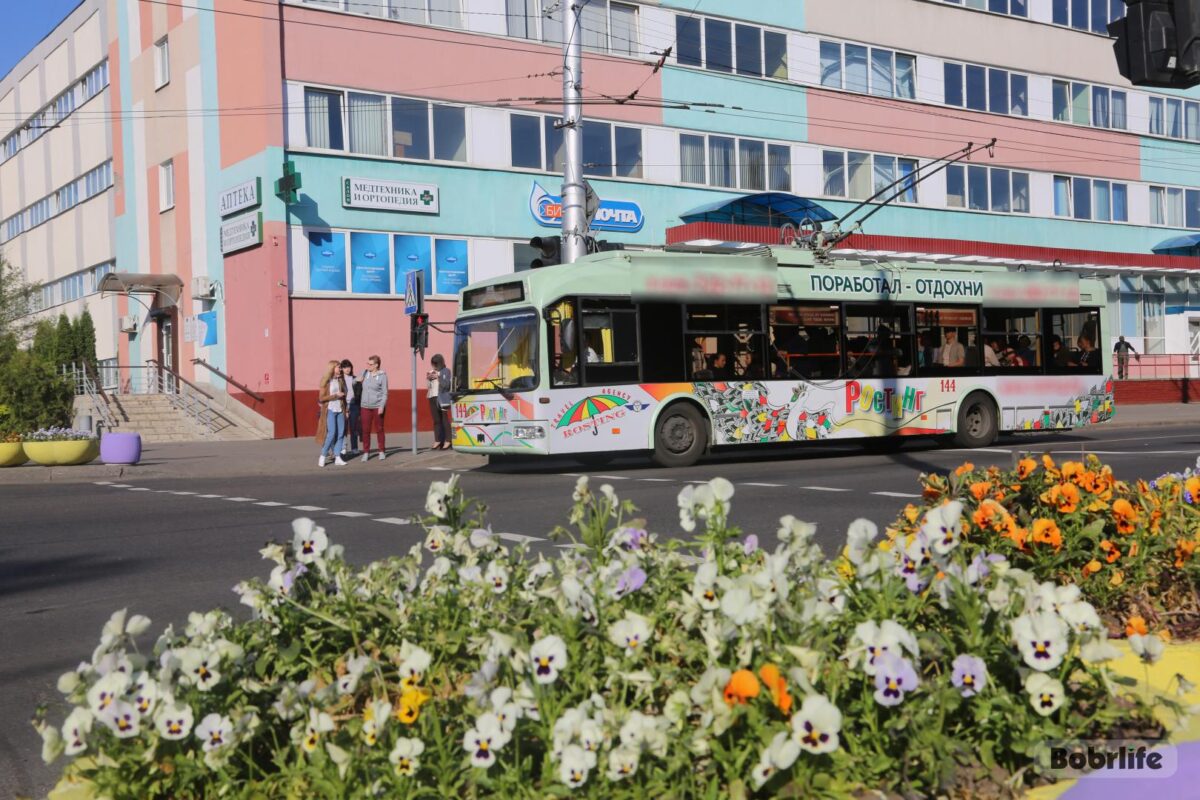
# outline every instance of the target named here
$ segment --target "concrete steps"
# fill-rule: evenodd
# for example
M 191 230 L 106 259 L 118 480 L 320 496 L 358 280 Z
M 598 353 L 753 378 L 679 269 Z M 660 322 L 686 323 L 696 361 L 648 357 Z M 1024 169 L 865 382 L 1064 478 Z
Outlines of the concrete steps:
M 239 426 L 224 416 L 214 412 L 215 431 L 210 431 L 189 416 L 186 412 L 173 406 L 169 396 L 160 394 L 126 395 L 111 395 L 107 396 L 109 409 L 116 423 L 112 430 L 116 432 L 138 432 L 147 443 L 210 441 L 241 441 L 256 440 L 261 437 L 255 432 Z

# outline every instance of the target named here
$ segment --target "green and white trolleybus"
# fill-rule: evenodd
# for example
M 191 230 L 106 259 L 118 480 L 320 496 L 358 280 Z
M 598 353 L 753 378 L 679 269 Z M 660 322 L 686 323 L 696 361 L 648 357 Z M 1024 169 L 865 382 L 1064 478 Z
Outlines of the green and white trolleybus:
M 690 465 L 712 448 L 859 438 L 875 444 L 895 444 L 900 436 L 943 435 L 965 447 L 987 447 L 1001 432 L 1070 429 L 1105 421 L 1113 415 L 1112 383 L 1101 337 L 1109 322 L 1103 284 L 1067 271 L 1016 271 L 983 265 L 837 260 L 805 248 L 747 246 L 742 254 L 610 250 L 574 262 L 481 281 L 462 290 L 455 334 L 453 428 L 455 449 L 484 454 L 563 454 L 601 461 L 619 451 L 645 451 L 663 466 Z

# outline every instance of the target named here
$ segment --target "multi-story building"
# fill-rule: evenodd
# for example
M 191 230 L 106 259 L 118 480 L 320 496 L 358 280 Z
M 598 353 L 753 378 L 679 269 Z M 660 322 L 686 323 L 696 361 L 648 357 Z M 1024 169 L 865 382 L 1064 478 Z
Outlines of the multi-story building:
M 113 144 L 113 252 L 120 272 L 178 275 L 185 287 L 178 305 L 121 298 L 117 316 L 142 315 L 137 331 L 110 333 L 122 364 L 157 358 L 191 378 L 211 380 L 274 422 L 276 435 L 306 434 L 315 426 L 316 380 L 328 359 L 380 354 L 393 380 L 395 405 L 405 405 L 411 354 L 400 301 L 407 271 L 423 269 L 434 322 L 451 322 L 456 290 L 471 280 L 529 267 L 529 236 L 553 232 L 562 158 L 560 130 L 562 3 L 516 0 L 109 0 L 106 30 L 114 97 L 107 135 Z M 1200 276 L 1187 241 L 1162 257 L 1151 253 L 1161 242 L 1200 228 L 1200 93 L 1134 89 L 1118 74 L 1106 25 L 1125 9 L 1119 0 L 590 0 L 584 9 L 585 172 L 602 200 L 599 236 L 633 246 L 660 246 L 691 209 L 752 192 L 785 192 L 810 198 L 839 215 L 897 177 L 929 174 L 871 220 L 866 230 L 911 251 L 914 239 L 954 241 L 953 249 L 926 243 L 920 252 L 1051 262 L 1103 275 L 1120 310 L 1120 331 L 1142 352 L 1186 352 L 1200 325 Z M 272 191 L 288 160 L 303 179 L 298 202 L 287 206 Z M 936 172 L 937 159 L 968 144 L 998 140 L 990 152 Z M 204 368 L 206 364 L 235 379 L 260 400 Z M 448 351 L 449 336 L 434 334 L 431 351 Z M 38 50 L 26 62 L 50 63 Z M 22 254 L 39 247 L 21 237 Z
M 113 130 L 109 123 L 113 101 L 109 86 L 109 46 L 110 33 L 102 0 L 84 0 L 0 81 L 0 254 L 23 271 L 27 280 L 42 284 L 39 306 L 45 314 L 77 315 L 87 306 L 96 318 L 98 357 L 108 366 L 117 359 L 116 301 L 98 302 L 95 289 L 100 279 L 113 269 L 116 254 L 112 223 L 114 211 Z

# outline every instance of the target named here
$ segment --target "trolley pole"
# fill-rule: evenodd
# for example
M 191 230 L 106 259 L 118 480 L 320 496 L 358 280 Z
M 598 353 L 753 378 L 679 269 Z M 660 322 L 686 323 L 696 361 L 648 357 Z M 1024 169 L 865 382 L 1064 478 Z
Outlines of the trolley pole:
M 581 13 L 586 0 L 560 0 L 563 4 L 563 102 L 564 172 L 561 192 L 562 200 L 562 263 L 573 263 L 586 254 L 586 195 L 583 177 L 582 97 Z

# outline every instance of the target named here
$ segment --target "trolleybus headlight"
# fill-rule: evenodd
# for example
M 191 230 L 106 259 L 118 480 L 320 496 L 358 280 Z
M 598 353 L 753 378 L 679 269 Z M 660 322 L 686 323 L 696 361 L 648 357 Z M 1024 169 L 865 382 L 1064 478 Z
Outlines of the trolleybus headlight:
M 545 431 L 543 427 L 539 426 L 515 426 L 513 430 L 514 438 L 519 440 L 540 439 L 545 438 Z

